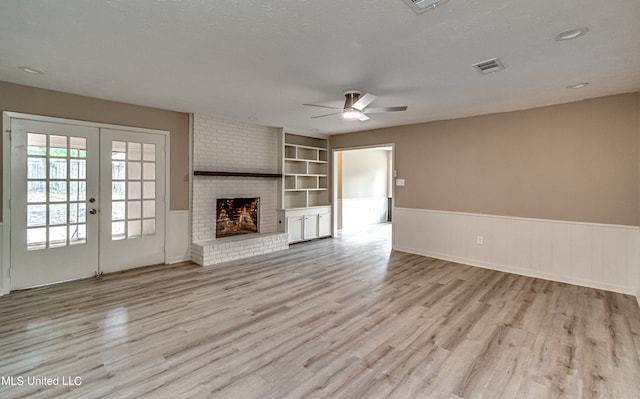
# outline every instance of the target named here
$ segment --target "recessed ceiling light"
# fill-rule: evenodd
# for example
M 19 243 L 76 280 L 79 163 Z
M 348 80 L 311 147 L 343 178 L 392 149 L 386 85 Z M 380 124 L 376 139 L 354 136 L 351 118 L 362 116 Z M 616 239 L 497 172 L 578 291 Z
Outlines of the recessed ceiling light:
M 580 82 L 582 83 L 578 83 L 567 86 L 567 88 L 576 89 L 583 88 L 590 84 L 587 82 Z
M 571 40 L 577 38 L 586 34 L 589 30 L 588 28 L 584 27 L 582 28 L 577 28 L 564 31 L 558 34 L 555 38 L 556 41 L 562 41 Z
M 41 71 L 27 66 L 20 66 L 19 69 L 24 72 L 32 74 L 42 74 L 45 73 Z

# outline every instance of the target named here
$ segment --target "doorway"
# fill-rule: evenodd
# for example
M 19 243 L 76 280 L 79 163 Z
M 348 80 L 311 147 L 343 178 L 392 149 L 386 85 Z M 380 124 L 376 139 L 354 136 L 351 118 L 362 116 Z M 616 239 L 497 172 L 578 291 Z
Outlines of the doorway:
M 336 227 L 343 232 L 362 230 L 375 225 L 391 223 L 392 218 L 393 186 L 393 145 L 388 145 L 373 147 L 334 150 L 334 204 L 336 204 Z
M 15 114 L 9 119 L 10 139 L 8 144 L 10 148 L 9 211 L 4 204 L 5 215 L 9 214 L 10 248 L 10 288 L 14 290 L 92 276 L 96 274 L 161 263 L 165 261 L 165 180 L 166 170 L 165 147 L 167 140 L 166 132 L 147 131 L 74 121 Z

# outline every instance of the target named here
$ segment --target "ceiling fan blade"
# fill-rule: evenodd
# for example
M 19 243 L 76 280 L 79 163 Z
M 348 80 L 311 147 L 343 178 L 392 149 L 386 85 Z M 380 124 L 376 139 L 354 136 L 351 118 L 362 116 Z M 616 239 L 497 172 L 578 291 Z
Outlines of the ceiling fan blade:
M 309 104 L 303 104 L 301 105 L 308 106 L 318 107 L 325 108 L 338 110 L 342 110 L 342 108 L 326 106 L 321 105 Z
M 335 115 L 341 114 L 344 112 L 340 111 L 342 112 L 333 113 L 324 115 L 314 116 L 310 118 L 312 119 L 319 118 Z
M 352 108 L 354 108 L 360 111 L 361 111 L 368 105 L 376 99 L 376 96 L 373 95 L 369 93 L 366 93 L 360 97 L 352 106 Z
M 398 106 L 396 107 L 392 107 L 372 108 L 367 108 L 362 112 L 371 113 L 392 112 L 397 111 L 405 111 L 407 108 L 407 106 Z
M 361 121 L 366 121 L 370 119 L 368 116 L 363 113 L 360 113 L 360 115 L 358 119 Z

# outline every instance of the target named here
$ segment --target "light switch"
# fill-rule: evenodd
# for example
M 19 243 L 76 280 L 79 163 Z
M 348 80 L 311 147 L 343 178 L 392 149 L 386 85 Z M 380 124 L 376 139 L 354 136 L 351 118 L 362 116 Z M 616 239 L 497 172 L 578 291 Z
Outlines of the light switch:
M 396 186 L 405 186 L 405 179 L 396 179 Z

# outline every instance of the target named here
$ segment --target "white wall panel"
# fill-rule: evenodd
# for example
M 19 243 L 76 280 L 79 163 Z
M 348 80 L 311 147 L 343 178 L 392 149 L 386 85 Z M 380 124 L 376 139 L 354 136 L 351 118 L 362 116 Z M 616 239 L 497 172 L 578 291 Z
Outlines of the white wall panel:
M 372 224 L 383 223 L 387 221 L 387 215 L 388 199 L 385 197 L 381 198 L 364 198 L 342 199 L 337 200 L 342 208 L 342 228 L 347 229 Z
M 640 299 L 640 229 L 635 226 L 612 225 L 509 217 L 399 208 L 394 208 L 394 249 L 482 267 L 635 295 Z M 483 236 L 483 245 L 477 242 L 478 236 Z
M 190 260 L 190 249 L 191 243 L 189 223 L 189 210 L 183 211 L 169 211 L 169 219 L 167 222 L 167 234 L 166 239 L 167 263 L 175 263 Z

